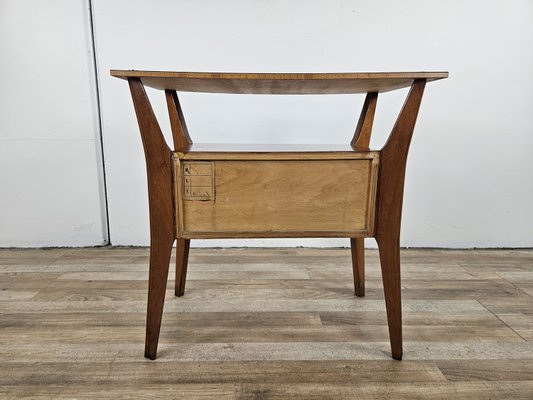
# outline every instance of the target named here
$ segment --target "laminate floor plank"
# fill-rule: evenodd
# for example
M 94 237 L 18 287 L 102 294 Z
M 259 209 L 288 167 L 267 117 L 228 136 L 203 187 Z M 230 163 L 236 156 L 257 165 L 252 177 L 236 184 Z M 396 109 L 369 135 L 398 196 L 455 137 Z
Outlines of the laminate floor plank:
M 392 361 L 345 360 L 341 361 L 272 361 L 194 362 L 115 362 L 111 363 L 95 362 L 91 364 L 95 373 L 87 374 L 88 365 L 84 363 L 68 362 L 58 362 L 36 363 L 32 375 L 28 374 L 26 363 L 15 362 L 0 366 L 0 386 L 72 384 L 102 385 L 117 384 L 128 385 L 134 382 L 139 385 L 148 385 L 158 382 L 170 384 L 210 384 L 233 383 L 274 383 L 328 382 L 342 384 L 348 382 L 447 382 L 446 378 L 435 363 L 415 362 L 396 363 Z
M 176 399 L 199 400 L 212 399 L 231 400 L 236 399 L 237 387 L 233 384 L 215 384 L 211 385 L 197 384 L 172 384 L 157 383 L 149 385 L 137 386 L 132 385 L 120 386 L 95 385 L 91 386 L 82 384 L 78 385 L 27 385 L 14 387 L 6 387 L 0 388 L 0 398 L 13 399 L 40 399 L 45 400 L 56 399 L 60 400 L 87 399 L 121 400 L 138 399 L 142 400 L 165 399 Z
M 533 342 L 533 312 L 527 314 L 520 313 L 514 314 L 499 314 L 497 315 L 499 319 L 516 332 L 525 340 L 529 342 Z
M 200 313 L 165 313 L 165 320 L 168 326 L 175 326 L 196 328 L 205 327 L 232 327 L 239 326 L 245 328 L 274 327 L 278 326 L 282 327 L 291 326 L 303 327 L 323 324 L 317 312 L 265 312 L 257 313 L 235 312 L 202 312 Z M 9 327 L 27 329 L 43 327 L 53 327 L 62 328 L 69 326 L 78 329 L 96 327 L 142 327 L 146 318 L 145 312 L 119 312 L 115 313 L 76 313 L 72 314 L 62 313 L 27 313 L 23 314 L 17 313 L 6 313 L 0 314 L 0 327 L 7 328 Z M 368 322 L 372 322 L 371 316 L 376 313 L 367 313 Z M 377 324 L 386 324 L 386 319 L 378 320 Z
M 352 360 L 390 360 L 390 342 L 363 341 L 337 342 L 252 342 L 181 343 L 174 341 L 162 340 L 159 345 L 158 355 L 160 362 L 177 361 L 257 361 Z M 77 343 L 18 343 L 0 347 L 0 358 L 6 363 L 14 360 L 32 363 L 44 359 L 66 362 L 92 362 L 97 361 L 108 362 L 121 361 L 142 362 L 142 347 L 144 343 L 140 334 L 137 341 L 109 343 L 96 342 L 91 340 Z M 527 342 L 411 342 L 405 341 L 404 346 L 404 361 L 460 360 L 494 360 L 504 359 L 531 360 L 533 356 L 533 343 Z
M 267 399 L 275 400 L 288 399 L 353 399 L 357 398 L 374 400 L 379 399 L 468 399 L 475 400 L 492 399 L 515 400 L 530 400 L 533 389 L 533 381 L 521 382 L 462 382 L 454 383 L 384 384 L 347 384 L 343 385 L 327 384 L 261 385 L 241 385 L 237 396 L 238 400 Z
M 511 359 L 509 360 L 439 360 L 435 362 L 439 369 L 449 381 L 518 381 L 522 380 L 527 381 L 531 381 L 533 376 L 533 362 L 530 360 L 517 360 Z
M 167 291 L 165 306 L 165 313 L 186 312 L 278 312 L 351 311 L 366 311 L 385 312 L 385 307 L 383 300 L 367 299 L 326 299 L 322 300 L 310 299 L 305 300 L 287 299 L 229 299 L 222 301 L 215 299 L 211 299 L 200 301 L 174 297 L 171 291 Z M 90 312 L 141 312 L 146 310 L 146 301 L 101 301 L 97 300 L 77 301 L 29 301 L 18 301 L 0 302 L 0 313 L 9 313 L 16 309 L 18 313 L 32 313 L 37 312 L 46 313 L 63 311 L 67 313 Z M 478 314 L 489 313 L 488 309 L 475 300 L 436 300 L 406 299 L 403 303 L 403 311 L 408 312 L 431 312 L 439 314 Z
M 222 270 L 216 271 L 204 271 L 191 269 L 187 276 L 189 278 L 190 273 L 190 280 L 201 280 L 236 279 L 258 278 L 271 279 L 309 279 L 309 273 L 303 269 L 299 270 L 293 270 L 269 271 L 267 268 L 260 271 L 226 271 Z M 63 274 L 57 279 L 62 280 L 105 280 L 141 280 L 146 281 L 148 277 L 147 271 L 142 272 L 72 272 Z M 169 275 L 169 279 L 175 277 L 172 271 Z
M 486 312 L 479 315 L 465 314 L 438 314 L 431 312 L 414 312 L 405 314 L 403 321 L 403 327 L 412 326 L 422 328 L 426 326 L 436 326 L 443 327 L 448 326 L 452 327 L 473 326 L 486 329 L 491 329 L 506 326 L 506 324 L 498 317 L 491 313 Z M 349 325 L 372 324 L 372 325 L 387 324 L 386 316 L 373 312 L 357 312 L 336 311 L 332 312 L 318 312 L 322 324 L 327 325 Z
M 480 299 L 479 302 L 487 309 L 491 312 L 497 315 L 504 314 L 516 314 L 533 315 L 533 296 L 528 295 L 515 298 L 504 298 L 484 299 Z
M 208 343 L 231 342 L 247 343 L 294 342 L 382 342 L 388 340 L 388 329 L 386 324 L 380 325 L 363 324 L 359 325 L 296 326 L 292 325 L 273 327 L 251 327 L 238 324 L 232 327 L 213 326 L 209 327 L 195 327 L 193 331 L 190 327 L 171 326 L 167 325 L 161 328 L 160 341 L 172 343 Z M 7 346 L 15 341 L 20 344 L 31 344 L 39 341 L 42 345 L 55 344 L 60 335 L 64 344 L 96 344 L 103 341 L 118 343 L 142 342 L 144 331 L 142 326 L 132 327 L 99 327 L 86 327 L 80 331 L 68 330 L 66 333 L 64 327 L 42 327 L 31 332 L 25 328 L 4 328 L 0 340 L 0 345 Z M 510 328 L 504 325 L 489 329 L 473 325 L 456 327 L 449 326 L 405 326 L 404 331 L 405 341 L 426 342 L 474 343 L 487 342 L 524 342 L 523 338 Z
M 353 284 L 348 284 L 322 281 L 322 285 L 312 285 L 291 281 L 293 287 L 289 287 L 288 283 L 285 279 L 278 282 L 261 283 L 237 284 L 238 280 L 234 280 L 235 284 L 229 283 L 224 286 L 222 280 L 215 286 L 196 285 L 193 281 L 187 288 L 187 300 L 206 300 L 217 299 L 224 300 L 239 299 L 260 300 L 265 298 L 322 300 L 353 299 Z M 61 282 L 50 288 L 43 288 L 39 285 L 11 285 L 12 300 L 23 299 L 31 299 L 35 301 L 143 301 L 146 297 L 146 284 L 140 285 L 110 285 L 97 283 L 66 285 Z M 476 281 L 471 288 L 463 281 L 456 282 L 449 284 L 445 282 L 438 287 L 429 283 L 430 288 L 425 288 L 419 283 L 411 285 L 411 281 L 405 280 L 402 295 L 405 300 L 438 300 L 445 298 L 456 300 L 477 300 L 513 297 L 529 299 L 529 294 L 507 283 L 487 283 L 483 281 Z M 383 300 L 383 289 L 379 287 L 380 282 L 367 282 L 365 300 Z M 0 298 L 9 296 L 9 293 L 0 292 Z

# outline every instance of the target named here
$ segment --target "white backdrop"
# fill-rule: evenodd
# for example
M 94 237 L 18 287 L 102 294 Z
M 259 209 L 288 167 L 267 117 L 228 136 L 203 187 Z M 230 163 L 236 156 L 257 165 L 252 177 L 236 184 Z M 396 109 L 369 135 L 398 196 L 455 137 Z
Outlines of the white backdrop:
M 17 0 L 0 0 L 0 247 L 75 246 L 98 245 L 107 242 L 105 210 L 97 117 L 94 72 L 88 9 L 85 1 L 59 0 L 50 1 L 44 0 L 21 1 Z
M 494 0 L 448 1 L 411 0 L 402 2 L 378 1 L 171 1 L 93 0 L 107 180 L 111 242 L 118 245 L 148 245 L 148 216 L 144 158 L 127 83 L 109 76 L 109 69 L 131 69 L 251 72 L 317 72 L 449 70 L 451 78 L 427 85 L 410 153 L 405 192 L 402 245 L 448 247 L 533 247 L 533 54 L 533 3 L 529 0 L 503 2 Z M 257 96 L 186 94 L 180 96 L 191 135 L 196 142 L 299 143 L 348 142 L 353 134 L 363 97 L 354 95 L 328 96 Z M 380 95 L 372 145 L 379 148 L 386 138 L 407 92 Z M 227 240 L 193 241 L 193 245 L 212 246 L 281 245 L 344 246 L 348 240 L 332 239 L 290 240 Z M 163 95 L 156 91 L 149 91 L 164 131 L 169 132 Z M 37 243 L 29 223 L 19 227 L 21 233 L 11 245 L 32 245 Z M 97 167 L 98 154 L 93 152 L 82 164 L 101 184 L 102 176 Z M 76 127 L 58 127 L 64 137 L 76 136 L 92 125 L 80 118 Z M 69 151 L 58 142 L 50 152 L 69 166 Z M 64 188 L 73 198 L 90 197 L 76 185 Z M 75 215 L 81 204 L 70 202 L 63 211 Z M 77 75 L 70 73 L 70 79 L 56 85 L 77 85 Z M 91 203 L 105 216 L 101 200 L 92 198 Z M 61 232 L 65 244 L 72 245 L 69 229 Z M 19 168 L 20 161 L 8 159 L 10 169 Z M 105 239 L 103 230 L 94 239 L 94 245 Z M 10 233 L 2 227 L 3 246 Z M 13 39 L 2 39 L 2 45 L 13 46 Z M 65 12 L 55 11 L 53 17 L 65 18 Z M 17 135 L 19 127 L 13 122 L 9 127 Z M 97 186 L 88 188 L 93 197 L 99 190 Z M 21 212 L 15 203 L 7 203 L 17 213 Z M 43 173 L 51 168 L 49 161 L 42 166 Z M 8 181 L 16 190 L 23 183 Z M 31 166 L 25 165 L 22 172 L 29 173 Z M 61 57 L 48 63 L 62 63 Z M 14 69 L 14 77 L 23 75 Z M 90 94 L 82 94 L 88 103 Z M 2 195 L 2 209 L 7 202 Z

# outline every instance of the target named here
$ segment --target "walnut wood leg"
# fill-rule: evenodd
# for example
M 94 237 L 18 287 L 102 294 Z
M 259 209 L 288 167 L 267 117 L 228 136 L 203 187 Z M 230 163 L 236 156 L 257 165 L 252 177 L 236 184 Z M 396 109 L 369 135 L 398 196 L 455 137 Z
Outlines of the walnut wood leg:
M 167 284 L 169 266 L 173 242 L 168 240 L 154 240 L 151 245 L 150 252 L 150 266 L 149 277 L 148 300 L 145 347 L 145 357 L 154 360 L 156 356 L 159 336 L 165 296 Z
M 175 291 L 175 295 L 180 297 L 184 295 L 185 286 L 186 280 L 186 276 L 188 264 L 190 241 L 189 239 L 177 239 L 176 252 L 176 268 Z
M 385 299 L 390 340 L 393 359 L 401 360 L 403 352 L 402 343 L 402 319 L 401 296 L 400 263 L 400 251 L 399 240 L 388 237 L 384 237 L 378 240 L 379 251 Z
M 400 360 L 402 356 L 402 327 L 401 304 L 400 263 L 400 250 L 399 250 L 404 182 L 407 156 L 425 85 L 425 80 L 415 80 L 389 137 L 380 154 L 380 174 L 377 199 L 377 223 L 375 236 L 379 249 L 391 345 L 393 358 Z
M 148 304 L 145 349 L 145 357 L 155 360 L 158 341 L 172 247 L 175 237 L 174 215 L 175 215 L 172 187 L 172 174 L 171 153 L 165 141 L 141 80 L 137 78 L 128 78 L 130 89 L 136 113 L 146 158 L 150 217 L 150 235 L 151 239 L 149 277 Z
M 365 296 L 365 269 L 364 246 L 364 238 L 351 238 L 350 241 L 351 245 L 351 249 L 352 263 L 354 279 L 355 295 L 361 297 Z
M 361 151 L 368 151 L 371 137 L 371 134 L 378 96 L 378 92 L 369 92 L 366 97 L 351 144 L 354 149 Z

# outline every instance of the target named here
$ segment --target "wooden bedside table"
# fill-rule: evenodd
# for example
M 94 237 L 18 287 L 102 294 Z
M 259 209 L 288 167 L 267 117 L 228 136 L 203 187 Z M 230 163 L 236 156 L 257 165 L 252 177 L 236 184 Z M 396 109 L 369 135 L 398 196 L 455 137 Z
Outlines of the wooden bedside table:
M 148 181 L 151 243 L 145 357 L 155 360 L 159 335 L 172 246 L 177 241 L 175 294 L 181 297 L 184 293 L 190 240 L 199 238 L 350 237 L 356 296 L 364 296 L 364 237 L 374 237 L 378 243 L 384 288 L 392 356 L 399 361 L 402 357 L 402 333 L 400 267 L 400 228 L 406 161 L 412 135 L 426 82 L 447 78 L 448 72 L 378 73 L 209 73 L 112 70 L 110 75 L 128 80 L 138 121 L 146 157 Z M 346 145 L 224 145 L 192 144 L 177 95 L 178 91 L 193 92 L 258 94 L 334 94 L 367 93 L 352 142 Z M 369 144 L 378 93 L 411 86 L 409 94 L 386 143 L 381 150 L 369 150 Z M 173 152 L 166 143 L 143 86 L 165 90 L 174 144 Z

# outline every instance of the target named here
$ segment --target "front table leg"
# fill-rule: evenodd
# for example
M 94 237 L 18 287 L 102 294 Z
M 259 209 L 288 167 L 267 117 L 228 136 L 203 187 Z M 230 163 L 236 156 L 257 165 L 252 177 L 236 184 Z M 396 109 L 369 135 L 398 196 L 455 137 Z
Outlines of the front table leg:
M 402 329 L 401 287 L 400 270 L 400 251 L 399 240 L 385 236 L 377 239 L 381 266 L 388 325 L 392 356 L 393 359 L 401 360 L 403 352 Z
M 130 89 L 138 121 L 146 159 L 149 201 L 150 223 L 150 261 L 147 318 L 145 348 L 145 358 L 156 359 L 156 354 L 168 276 L 168 272 L 172 247 L 175 237 L 174 217 L 175 213 L 172 186 L 172 175 L 171 152 L 165 141 L 141 80 L 137 78 L 129 78 Z
M 165 238 L 153 238 L 150 249 L 150 260 L 149 281 L 148 296 L 147 319 L 145 343 L 145 357 L 154 360 L 156 356 L 165 297 L 168 277 L 169 266 L 173 243 L 173 239 Z
M 409 148 L 421 101 L 425 86 L 426 80 L 415 80 L 389 137 L 380 154 L 380 176 L 378 185 L 376 231 L 375 237 L 378 244 L 379 250 L 391 346 L 392 358 L 400 360 L 402 357 L 402 319 L 401 296 L 400 267 L 400 231 L 406 162 Z

